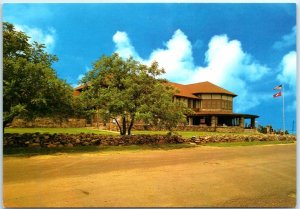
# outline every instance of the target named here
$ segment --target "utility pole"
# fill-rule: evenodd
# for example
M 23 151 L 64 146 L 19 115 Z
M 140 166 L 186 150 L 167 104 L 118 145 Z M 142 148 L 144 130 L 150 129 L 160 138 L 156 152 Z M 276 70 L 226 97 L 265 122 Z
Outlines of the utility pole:
M 284 92 L 284 86 L 282 83 L 282 95 L 283 107 L 282 111 L 283 117 L 282 116 L 283 124 L 283 134 L 285 134 L 285 117 L 284 102 L 284 95 L 285 97 Z

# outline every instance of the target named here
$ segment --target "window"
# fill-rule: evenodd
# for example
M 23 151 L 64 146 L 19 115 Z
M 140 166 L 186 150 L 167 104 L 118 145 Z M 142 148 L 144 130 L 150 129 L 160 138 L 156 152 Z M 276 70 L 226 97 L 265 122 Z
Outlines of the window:
M 225 101 L 225 108 L 227 111 L 228 107 L 228 101 Z
M 190 99 L 188 99 L 188 107 L 191 108 L 192 108 L 192 100 Z
M 218 100 L 216 102 L 216 109 L 221 109 L 221 102 L 222 101 Z
M 221 99 L 221 95 L 219 94 L 212 94 L 212 99 Z
M 193 107 L 194 109 L 197 108 L 197 101 L 195 100 L 193 100 Z
M 202 94 L 202 99 L 211 99 L 211 94 Z
M 216 109 L 216 101 L 214 100 L 212 100 L 211 105 L 212 103 L 211 107 L 212 109 Z
M 232 110 L 232 101 L 229 101 L 228 104 L 228 109 L 231 110 Z

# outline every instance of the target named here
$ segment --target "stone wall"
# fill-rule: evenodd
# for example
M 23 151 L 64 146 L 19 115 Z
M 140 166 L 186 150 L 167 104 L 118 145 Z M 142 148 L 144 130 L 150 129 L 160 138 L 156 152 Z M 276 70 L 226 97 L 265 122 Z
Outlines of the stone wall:
M 193 137 L 191 138 L 191 142 L 193 142 L 197 144 L 213 143 L 228 142 L 243 142 L 262 141 L 296 141 L 296 136 L 292 135 L 276 135 L 264 134 L 250 135 L 230 134 L 220 134 L 222 135 L 205 136 Z
M 248 135 L 227 134 L 208 136 L 203 136 L 193 137 L 189 139 L 185 139 L 180 136 L 174 135 L 143 135 L 121 136 L 114 136 L 91 134 L 54 134 L 28 133 L 22 134 L 8 133 L 4 134 L 3 144 L 4 148 L 33 147 L 38 147 L 36 148 L 45 147 L 49 148 L 56 147 L 64 147 L 87 146 L 112 145 L 110 146 L 127 145 L 158 144 L 170 144 L 185 143 L 192 142 L 198 144 L 212 143 L 227 142 L 240 142 L 263 141 L 295 141 L 296 137 L 292 135 L 272 135 L 268 134 Z
M 216 128 L 216 132 L 229 133 L 245 132 L 243 131 L 246 130 L 242 127 L 238 126 L 219 126 L 217 127 Z
M 61 120 L 53 118 L 47 118 L 37 118 L 33 120 L 29 121 L 23 120 L 25 119 L 15 118 L 10 125 L 10 127 L 15 127 L 28 128 L 32 127 L 45 128 L 71 128 L 84 127 L 87 125 L 86 120 L 87 119 L 79 119 L 73 118 L 65 119 Z
M 49 147 L 47 148 L 56 147 L 64 147 L 87 146 L 112 145 L 112 146 L 125 145 L 136 145 L 147 144 L 182 143 L 188 141 L 179 136 L 173 135 L 172 136 L 168 135 L 144 135 L 122 136 L 112 136 L 92 134 L 47 134 L 33 133 L 17 134 L 5 133 L 3 143 L 4 148 L 30 147 Z

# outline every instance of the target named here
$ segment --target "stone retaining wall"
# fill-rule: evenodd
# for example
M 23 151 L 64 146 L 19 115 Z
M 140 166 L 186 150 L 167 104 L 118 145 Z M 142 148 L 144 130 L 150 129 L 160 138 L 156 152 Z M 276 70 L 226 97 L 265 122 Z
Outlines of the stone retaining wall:
M 246 130 L 242 127 L 238 126 L 219 126 L 217 127 L 216 128 L 216 132 L 228 133 L 232 133 L 243 132 Z M 252 129 L 250 130 L 254 130 L 256 129 Z
M 86 146 L 113 145 L 111 146 L 126 145 L 158 144 L 164 144 L 168 143 L 171 144 L 192 142 L 198 144 L 212 143 L 225 142 L 240 142 L 263 141 L 295 141 L 296 137 L 292 135 L 271 135 L 267 134 L 251 135 L 238 135 L 230 134 L 207 136 L 196 136 L 189 139 L 185 139 L 180 136 L 174 135 L 143 135 L 121 136 L 114 136 L 91 134 L 53 134 L 29 133 L 21 134 L 9 133 L 5 133 L 3 143 L 4 148 L 29 147 L 49 147 L 47 148 L 56 147 L 65 147 Z
M 267 134 L 247 135 L 239 135 L 229 134 L 231 135 L 221 134 L 223 135 L 205 136 L 193 137 L 191 138 L 191 142 L 193 142 L 197 144 L 214 143 L 225 142 L 243 142 L 262 141 L 296 141 L 296 136 L 292 135 L 273 135 Z
M 86 127 L 87 123 L 86 124 L 86 119 L 82 119 L 70 118 L 62 120 L 57 119 L 53 118 L 47 118 L 37 118 L 31 121 L 27 121 L 23 119 L 17 118 L 14 119 L 11 124 L 10 127 L 15 127 L 28 128 L 32 127 L 43 128 L 71 128 Z
M 49 147 L 47 148 L 56 147 L 63 147 L 86 146 L 111 145 L 113 146 L 124 145 L 136 145 L 147 144 L 182 143 L 186 141 L 186 140 L 179 136 L 173 135 L 174 136 L 150 135 L 144 135 L 122 136 L 112 136 L 92 134 L 47 134 L 33 133 L 17 134 L 13 134 L 6 133 L 4 136 L 4 140 L 3 142 L 4 148 L 25 147 Z

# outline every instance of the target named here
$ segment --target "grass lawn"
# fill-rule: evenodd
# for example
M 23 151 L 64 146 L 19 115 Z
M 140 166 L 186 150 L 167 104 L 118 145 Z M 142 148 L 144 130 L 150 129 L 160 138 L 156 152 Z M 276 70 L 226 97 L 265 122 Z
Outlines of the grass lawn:
M 174 131 L 183 137 L 186 138 L 190 138 L 194 136 L 207 136 L 222 135 L 226 134 L 227 135 L 253 135 L 254 133 L 248 132 L 241 132 L 231 133 L 213 132 L 208 132 L 190 131 Z M 140 134 L 166 134 L 169 132 L 167 131 L 132 131 L 132 133 L 137 135 Z M 257 133 L 255 133 L 255 134 L 259 134 Z
M 114 131 L 98 130 L 93 129 L 89 128 L 5 128 L 3 133 L 36 133 L 34 132 L 47 133 L 53 134 L 56 133 L 67 133 L 71 134 L 90 133 L 108 135 L 119 135 L 119 132 Z M 244 132 L 236 133 L 231 133 L 211 132 L 205 132 L 185 131 L 177 131 L 175 132 L 185 138 L 190 138 L 193 136 L 203 136 L 220 135 L 227 134 L 225 135 L 236 134 L 243 134 L 253 135 L 253 133 Z M 132 134 L 138 135 L 143 134 L 148 134 L 152 135 L 157 134 L 164 135 L 168 133 L 168 131 L 132 131 Z
M 96 130 L 88 128 L 5 128 L 4 131 L 4 133 L 20 133 L 18 134 L 27 133 L 37 133 L 35 132 L 44 133 L 51 133 L 49 134 L 60 133 L 76 134 L 85 133 L 90 133 L 108 135 L 119 135 L 119 132 L 102 130 Z

